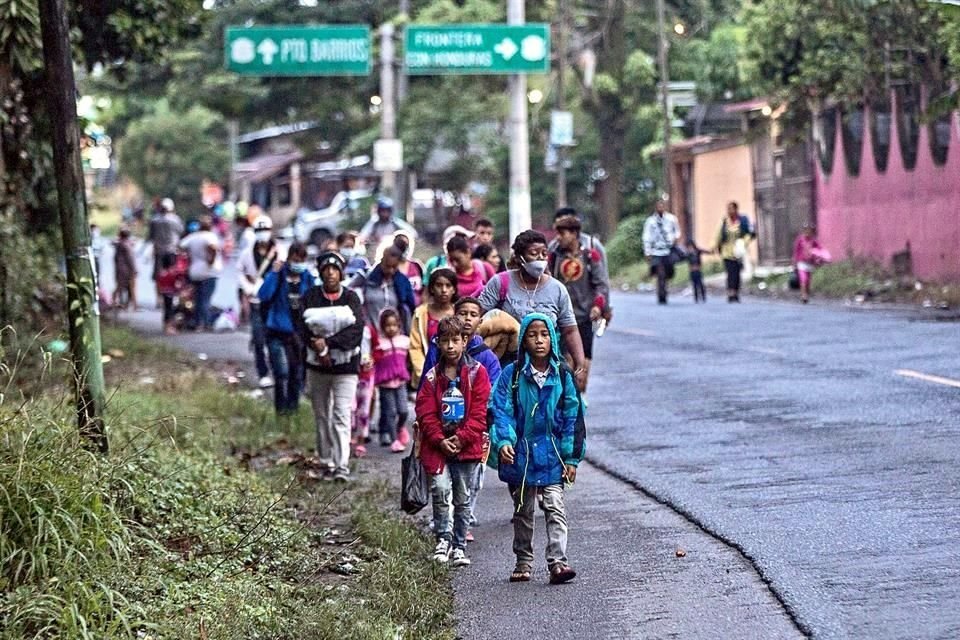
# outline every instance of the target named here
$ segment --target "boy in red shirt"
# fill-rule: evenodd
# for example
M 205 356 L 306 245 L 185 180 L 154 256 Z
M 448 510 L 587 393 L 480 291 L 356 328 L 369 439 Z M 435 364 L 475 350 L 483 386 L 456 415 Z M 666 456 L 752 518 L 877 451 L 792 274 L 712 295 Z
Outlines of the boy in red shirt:
M 468 337 L 465 325 L 458 317 L 447 317 L 440 321 L 437 336 L 441 357 L 440 362 L 426 373 L 417 397 L 416 412 L 422 439 L 420 455 L 425 472 L 431 476 L 432 501 L 437 542 L 433 558 L 443 564 L 449 560 L 454 567 L 470 565 L 470 561 L 465 552 L 467 531 L 470 515 L 469 501 L 471 480 L 483 458 L 483 445 L 486 428 L 486 408 L 491 388 L 486 369 L 466 353 Z M 454 507 L 452 534 L 449 525 L 451 501 Z

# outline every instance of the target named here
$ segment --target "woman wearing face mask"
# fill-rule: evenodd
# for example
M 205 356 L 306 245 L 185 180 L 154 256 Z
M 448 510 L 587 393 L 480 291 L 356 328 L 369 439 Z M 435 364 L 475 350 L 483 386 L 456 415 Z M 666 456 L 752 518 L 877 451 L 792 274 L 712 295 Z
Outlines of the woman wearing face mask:
M 357 232 L 351 231 L 347 231 L 339 234 L 336 239 L 337 246 L 336 250 L 344 259 L 346 263 L 344 273 L 345 277 L 349 279 L 358 273 L 366 271 L 371 267 L 370 263 L 364 255 L 363 247 L 357 248 Z
M 283 263 L 277 262 L 267 275 L 257 294 L 261 305 L 261 312 L 265 314 L 266 338 L 275 385 L 275 407 L 278 417 L 291 416 L 297 412 L 304 376 L 304 346 L 298 324 L 303 314 L 303 297 L 314 284 L 314 278 L 308 270 L 306 245 L 295 242 L 289 249 L 287 262 Z
M 239 255 L 238 262 L 239 277 L 238 282 L 241 293 L 241 299 L 245 299 L 249 307 L 248 319 L 250 323 L 251 341 L 260 388 L 270 388 L 275 383 L 269 374 L 266 340 L 265 314 L 261 307 L 257 294 L 266 274 L 272 271 L 276 264 L 283 261 L 286 257 L 274 240 L 272 233 L 272 220 L 263 214 L 254 219 L 251 229 L 254 234 L 253 244 Z
M 566 353 L 572 358 L 575 378 L 582 389 L 585 380 L 586 364 L 574 310 L 566 287 L 547 273 L 548 248 L 545 236 L 537 231 L 527 230 L 518 235 L 512 247 L 515 264 L 519 267 L 498 274 L 488 282 L 479 298 L 485 313 L 497 308 L 510 315 L 519 323 L 530 313 L 543 313 L 557 324 Z

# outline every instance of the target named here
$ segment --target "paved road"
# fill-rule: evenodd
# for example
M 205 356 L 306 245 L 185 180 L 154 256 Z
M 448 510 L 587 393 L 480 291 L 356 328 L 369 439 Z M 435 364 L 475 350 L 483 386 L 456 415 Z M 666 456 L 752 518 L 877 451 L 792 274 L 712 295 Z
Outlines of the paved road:
M 950 385 L 960 379 L 960 324 L 931 321 L 911 312 L 857 311 L 834 305 L 797 305 L 749 300 L 738 306 L 715 301 L 700 307 L 681 297 L 665 308 L 653 304 L 652 295 L 615 296 L 617 319 L 596 349 L 597 365 L 590 392 L 589 451 L 591 459 L 626 480 L 641 486 L 743 551 L 808 631 L 821 638 L 960 638 L 960 548 L 960 389 Z

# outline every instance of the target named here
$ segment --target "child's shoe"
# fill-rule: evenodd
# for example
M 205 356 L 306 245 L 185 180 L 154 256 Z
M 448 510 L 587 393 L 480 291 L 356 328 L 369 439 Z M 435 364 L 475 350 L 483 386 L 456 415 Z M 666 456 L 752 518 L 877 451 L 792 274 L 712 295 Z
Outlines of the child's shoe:
M 465 541 L 468 542 L 472 542 L 474 541 L 474 537 L 472 533 L 472 531 L 468 530 L 465 535 Z
M 355 458 L 362 458 L 366 456 L 367 451 L 366 447 L 362 444 L 355 445 L 354 454 Z
M 407 427 L 404 426 L 399 429 L 398 434 L 397 440 L 405 447 L 410 441 L 410 435 Z
M 391 451 L 394 453 L 403 453 L 406 448 L 404 444 L 398 439 L 391 444 Z
M 437 542 L 433 556 L 433 560 L 440 563 L 447 563 L 450 557 L 450 543 L 447 539 L 442 539 Z
M 459 548 L 454 548 L 450 556 L 450 559 L 452 566 L 457 567 L 467 566 L 471 564 L 471 560 L 466 555 L 464 550 Z
M 380 442 L 380 446 L 385 447 L 392 445 L 393 439 L 389 433 L 381 433 L 379 437 Z

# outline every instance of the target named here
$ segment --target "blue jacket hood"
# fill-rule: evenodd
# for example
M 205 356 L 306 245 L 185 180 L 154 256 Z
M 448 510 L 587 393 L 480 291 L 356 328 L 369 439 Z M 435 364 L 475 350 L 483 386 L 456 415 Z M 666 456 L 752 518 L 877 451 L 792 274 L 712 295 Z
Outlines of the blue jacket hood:
M 543 313 L 534 312 L 529 314 L 524 317 L 521 323 L 518 335 L 519 345 L 517 366 L 523 369 L 529 364 L 530 357 L 524 347 L 524 337 L 531 323 L 535 321 L 541 321 L 547 326 L 551 339 L 551 348 L 550 357 L 551 367 L 559 371 L 561 363 L 561 354 L 559 338 L 555 322 Z

